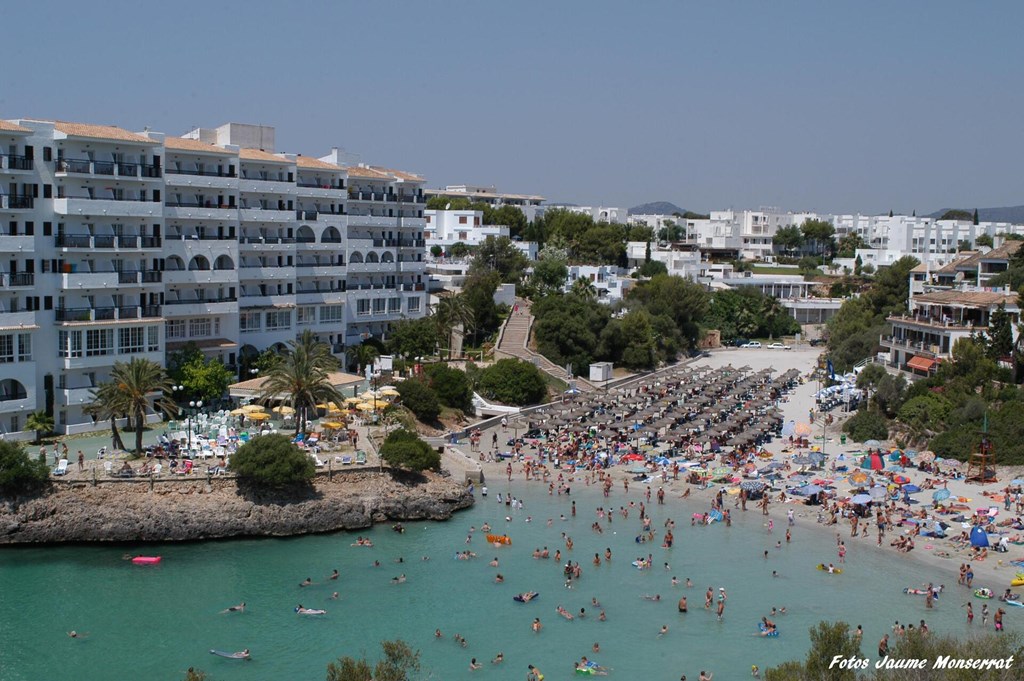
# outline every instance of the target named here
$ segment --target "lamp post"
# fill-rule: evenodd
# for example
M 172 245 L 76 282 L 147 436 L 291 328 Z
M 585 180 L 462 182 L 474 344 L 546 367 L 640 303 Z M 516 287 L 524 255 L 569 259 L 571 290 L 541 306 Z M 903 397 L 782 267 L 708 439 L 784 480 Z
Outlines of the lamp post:
M 190 401 L 189 404 L 188 425 L 187 423 L 188 431 L 188 449 L 191 450 L 192 436 L 192 418 L 196 415 L 197 411 L 201 409 L 203 405 L 202 400 L 197 401 Z

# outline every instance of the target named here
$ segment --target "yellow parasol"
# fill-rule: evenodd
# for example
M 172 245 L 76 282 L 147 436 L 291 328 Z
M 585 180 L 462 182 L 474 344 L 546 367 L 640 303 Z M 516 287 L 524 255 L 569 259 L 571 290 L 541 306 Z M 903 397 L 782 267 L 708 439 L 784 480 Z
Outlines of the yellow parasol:
M 270 419 L 270 415 L 262 412 L 253 412 L 248 414 L 248 418 L 255 421 L 259 421 L 266 420 Z
M 280 405 L 272 408 L 272 412 L 284 415 L 291 414 L 295 414 L 295 409 L 289 406 L 285 405 Z
M 356 409 L 362 411 L 374 411 L 377 407 L 375 403 L 366 402 L 362 402 L 356 405 Z
M 345 403 L 348 404 L 353 405 L 361 403 L 364 399 L 357 397 L 350 397 L 345 399 Z
M 242 415 L 246 413 L 244 409 L 240 408 L 236 408 L 236 409 L 230 411 L 229 414 L 233 416 L 238 416 Z
M 342 407 L 334 403 L 331 403 L 328 409 L 328 413 L 340 413 L 344 411 Z
M 265 407 L 261 405 L 255 404 L 251 404 L 241 407 L 244 412 L 249 414 L 257 412 L 261 412 L 265 411 Z
M 394 397 L 399 396 L 399 392 L 393 388 L 387 388 L 380 391 L 382 396 L 389 397 Z
M 327 422 L 321 422 L 320 426 L 325 429 L 336 430 L 344 427 L 342 423 L 331 421 Z

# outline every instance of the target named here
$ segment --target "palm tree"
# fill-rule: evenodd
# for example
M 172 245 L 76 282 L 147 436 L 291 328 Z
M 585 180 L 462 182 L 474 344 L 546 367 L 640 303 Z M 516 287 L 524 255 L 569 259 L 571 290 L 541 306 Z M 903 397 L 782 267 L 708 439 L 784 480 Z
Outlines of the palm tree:
M 363 375 L 365 368 L 373 363 L 376 358 L 380 355 L 379 350 L 374 346 L 367 343 L 363 343 L 355 348 L 354 354 L 358 367 L 359 374 Z
M 438 330 L 438 335 L 445 339 L 450 359 L 451 338 L 455 327 L 461 325 L 463 329 L 463 334 L 469 333 L 475 326 L 475 318 L 471 307 L 463 294 L 443 297 L 434 308 L 434 317 Z
M 296 410 L 296 435 L 304 431 L 306 413 L 322 402 L 342 402 L 344 398 L 331 382 L 329 374 L 340 367 L 340 361 L 332 354 L 329 346 L 317 340 L 312 331 L 306 330 L 298 339 L 289 343 L 289 348 L 282 353 L 280 362 L 266 372 L 259 399 L 263 402 L 278 400 L 283 395 L 287 404 Z
M 116 449 L 125 450 L 124 444 L 117 426 L 117 419 L 127 411 L 122 396 L 115 383 L 107 381 L 92 389 L 92 402 L 85 407 L 85 412 L 98 420 L 109 420 L 111 426 L 112 440 L 112 447 Z
M 26 420 L 25 428 L 34 431 L 35 435 L 34 443 L 38 444 L 44 434 L 52 433 L 54 426 L 54 421 L 53 417 L 47 414 L 45 410 L 40 410 L 30 413 Z
M 146 421 L 146 410 L 152 406 L 170 416 L 177 415 L 178 407 L 168 396 L 173 390 L 172 383 L 161 366 L 153 361 L 140 358 L 132 358 L 128 363 L 116 362 L 111 372 L 111 378 L 119 397 L 114 401 L 123 407 L 125 412 L 132 417 L 136 431 L 135 454 L 140 456 L 142 452 L 143 431 Z
M 571 289 L 571 293 L 585 300 L 596 300 L 598 296 L 597 290 L 594 284 L 588 278 L 580 277 L 573 282 Z

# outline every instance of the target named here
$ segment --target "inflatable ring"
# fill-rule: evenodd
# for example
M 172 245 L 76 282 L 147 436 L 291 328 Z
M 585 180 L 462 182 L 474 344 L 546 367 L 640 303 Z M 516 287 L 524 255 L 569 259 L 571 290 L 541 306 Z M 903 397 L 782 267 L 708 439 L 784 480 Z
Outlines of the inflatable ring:
M 490 534 L 486 536 L 488 543 L 506 545 L 512 545 L 512 539 L 506 535 L 490 535 Z

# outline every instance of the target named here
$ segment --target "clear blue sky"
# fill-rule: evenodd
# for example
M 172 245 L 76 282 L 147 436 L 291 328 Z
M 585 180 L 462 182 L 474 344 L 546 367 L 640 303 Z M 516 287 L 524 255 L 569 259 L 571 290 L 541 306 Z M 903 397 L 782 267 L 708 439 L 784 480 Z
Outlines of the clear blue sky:
M 663 199 L 691 209 L 778 207 L 794 210 L 883 212 L 1024 204 L 1021 179 L 1024 64 L 1024 2 L 885 1 L 631 2 L 526 0 L 403 2 L 370 1 L 40 2 L 4 3 L 0 117 L 49 117 L 181 134 L 194 125 L 213 126 L 230 121 L 275 125 L 278 151 L 323 155 L 335 144 L 371 162 L 422 173 L 432 188 L 451 183 L 495 184 L 503 191 L 544 194 L 551 201 L 627 206 Z

